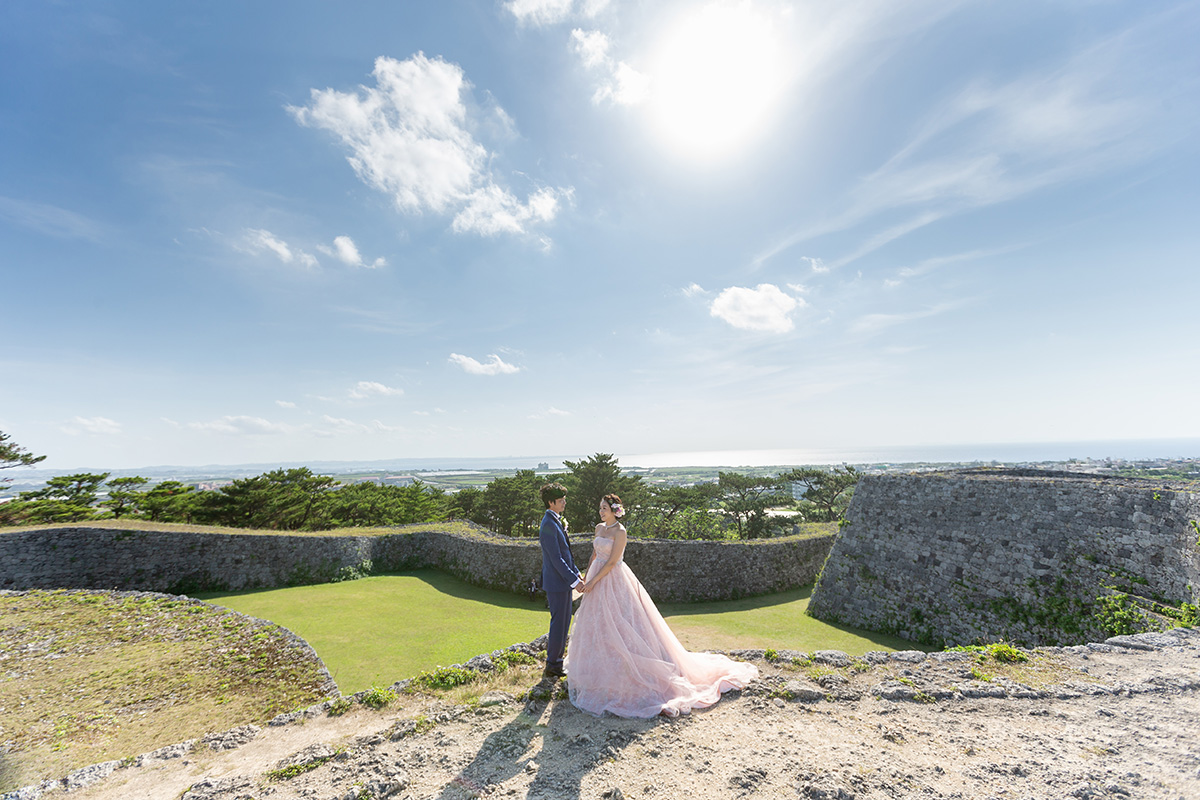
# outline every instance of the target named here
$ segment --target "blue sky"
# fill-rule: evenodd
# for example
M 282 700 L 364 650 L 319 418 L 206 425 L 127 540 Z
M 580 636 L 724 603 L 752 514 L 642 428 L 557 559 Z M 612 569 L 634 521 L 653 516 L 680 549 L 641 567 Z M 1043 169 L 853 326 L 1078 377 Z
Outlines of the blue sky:
M 11 2 L 0 5 L 0 427 L 54 468 L 609 452 L 622 453 L 1200 437 L 1200 189 L 1200 5 L 1193 2 L 627 2 L 598 0 L 387 2 Z

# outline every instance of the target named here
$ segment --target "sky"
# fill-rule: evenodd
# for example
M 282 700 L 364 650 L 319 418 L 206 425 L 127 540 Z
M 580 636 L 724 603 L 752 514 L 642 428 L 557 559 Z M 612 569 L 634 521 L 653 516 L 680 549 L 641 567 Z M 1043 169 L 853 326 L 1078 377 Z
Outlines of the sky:
M 816 2 L 625 2 L 621 0 L 257 1 L 10 0 L 0 8 L 0 429 L 54 468 L 605 453 L 802 449 L 836 452 L 878 447 L 1200 438 L 1200 47 L 1198 2 L 827 0 Z

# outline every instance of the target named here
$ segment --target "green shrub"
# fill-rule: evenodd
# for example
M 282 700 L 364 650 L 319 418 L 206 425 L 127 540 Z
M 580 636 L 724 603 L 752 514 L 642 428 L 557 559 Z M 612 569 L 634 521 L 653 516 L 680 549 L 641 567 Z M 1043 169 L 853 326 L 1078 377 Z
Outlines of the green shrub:
M 327 713 L 331 716 L 340 716 L 350 710 L 354 704 L 353 700 L 347 697 L 339 697 L 332 702 Z
M 377 710 L 382 709 L 395 700 L 397 696 L 396 692 L 390 689 L 376 686 L 373 686 L 361 695 L 360 700 L 361 704 L 370 708 Z
M 538 664 L 538 661 L 533 657 L 520 651 L 510 650 L 505 650 L 492 660 L 498 671 L 502 672 L 513 666 L 529 666 Z
M 410 681 L 407 691 L 430 691 L 445 690 L 471 683 L 478 679 L 478 675 L 473 671 L 455 667 L 439 667 L 435 669 L 420 673 Z
M 1147 625 L 1145 616 L 1127 594 L 1116 593 L 1097 597 L 1094 615 L 1101 628 L 1110 636 L 1128 635 L 1143 631 Z
M 990 656 L 995 661 L 1003 663 L 1018 663 L 1028 661 L 1028 657 L 1018 649 L 1007 643 L 1001 642 L 987 644 L 983 649 L 986 656 Z

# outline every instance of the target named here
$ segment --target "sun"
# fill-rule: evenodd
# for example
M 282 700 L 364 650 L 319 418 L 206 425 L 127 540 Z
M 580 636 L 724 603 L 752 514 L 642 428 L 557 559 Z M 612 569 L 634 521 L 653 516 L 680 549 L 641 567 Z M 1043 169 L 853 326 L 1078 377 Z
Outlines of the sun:
M 686 156 L 701 158 L 721 157 L 749 141 L 765 124 L 784 90 L 786 71 L 777 31 L 771 19 L 746 2 L 717 2 L 698 9 L 692 8 L 670 25 L 652 61 L 649 111 L 656 132 L 671 149 Z

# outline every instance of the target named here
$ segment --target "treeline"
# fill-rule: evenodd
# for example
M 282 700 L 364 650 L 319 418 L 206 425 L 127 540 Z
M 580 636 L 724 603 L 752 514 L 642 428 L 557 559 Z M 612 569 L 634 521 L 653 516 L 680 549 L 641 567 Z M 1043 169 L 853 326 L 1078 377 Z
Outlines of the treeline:
M 627 513 L 622 521 L 632 536 L 677 539 L 752 539 L 789 533 L 796 522 L 829 522 L 841 520 L 860 473 L 852 467 L 797 469 L 774 476 L 754 476 L 731 472 L 719 472 L 717 481 L 686 486 L 649 484 L 639 475 L 623 473 L 613 455 L 600 453 L 577 462 L 566 461 L 567 472 L 546 477 L 525 469 L 510 477 L 495 479 L 484 488 L 463 488 L 450 498 L 452 516 L 468 519 L 505 535 L 535 536 L 544 510 L 537 491 L 546 482 L 557 480 L 568 488 L 566 515 L 571 532 L 591 531 L 598 520 L 599 501 L 607 492 L 620 495 Z M 800 500 L 793 499 L 793 483 L 804 489 Z
M 83 522 L 102 519 L 125 519 L 275 530 L 315 531 L 350 527 L 374 527 L 465 519 L 507 536 L 535 536 L 544 511 L 538 492 L 543 483 L 558 481 L 568 488 L 566 515 L 572 532 L 587 532 L 597 523 L 599 502 L 606 493 L 620 494 L 627 513 L 623 521 L 632 536 L 679 539 L 753 539 L 788 533 L 796 522 L 824 522 L 841 520 L 859 474 L 853 467 L 795 470 L 767 477 L 721 471 L 717 481 L 686 486 L 649 484 L 639 475 L 624 473 L 613 455 L 600 453 L 576 462 L 564 462 L 567 472 L 542 476 L 529 469 L 495 479 L 482 488 L 468 487 L 452 494 L 418 481 L 407 486 L 381 485 L 368 481 L 344 484 L 305 468 L 279 469 L 235 481 L 214 491 L 202 491 L 173 480 L 150 485 L 144 476 L 110 478 L 110 473 L 85 473 L 51 478 L 43 488 L 20 493 L 17 499 L 0 505 L 0 525 Z M 801 499 L 793 499 L 792 486 L 803 488 Z
M 273 470 L 251 478 L 241 479 L 209 492 L 175 481 L 165 481 L 144 489 L 149 480 L 143 477 L 109 478 L 109 473 L 85 473 L 51 478 L 42 489 L 20 493 L 17 499 L 0 506 L 0 524 L 74 523 L 102 519 L 131 519 L 274 530 L 323 530 L 345 527 L 365 527 L 440 521 L 447 518 L 446 494 L 441 490 L 418 482 L 407 486 L 379 485 L 369 482 L 342 484 L 330 477 L 316 475 L 307 468 Z M 107 497 L 100 499 L 102 488 L 107 490 Z

